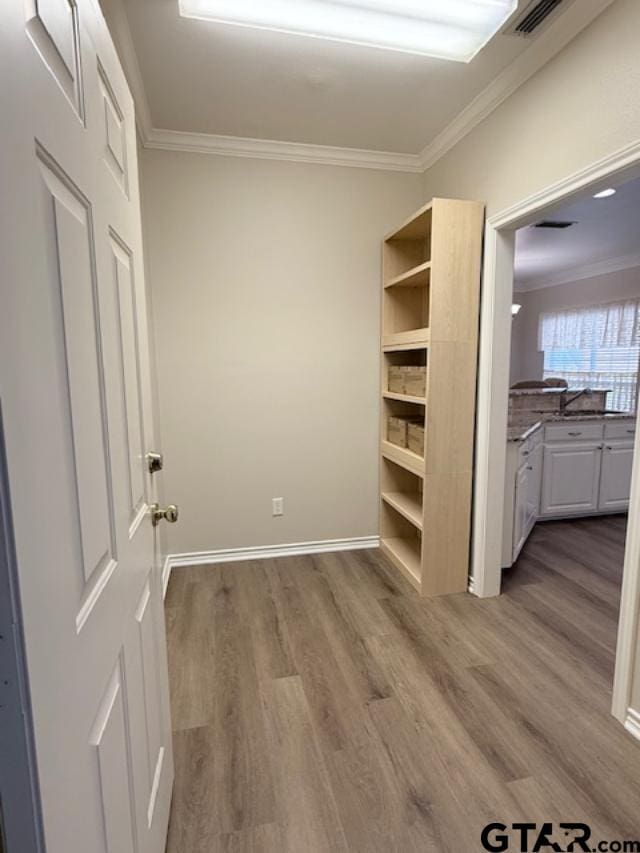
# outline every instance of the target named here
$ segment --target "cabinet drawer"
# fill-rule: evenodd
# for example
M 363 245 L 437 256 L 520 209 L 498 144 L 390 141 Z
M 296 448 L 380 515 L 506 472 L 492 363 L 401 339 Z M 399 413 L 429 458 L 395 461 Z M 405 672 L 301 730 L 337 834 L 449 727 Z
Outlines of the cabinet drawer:
M 540 446 L 542 442 L 544 432 L 543 429 L 539 429 L 518 447 L 518 468 L 532 455 L 536 448 Z
M 628 420 L 618 420 L 606 423 L 604 427 L 604 435 L 605 439 L 633 439 L 635 435 L 635 422 L 632 418 Z
M 602 422 L 590 423 L 592 422 L 573 422 L 569 423 L 561 423 L 550 424 L 545 427 L 545 441 L 599 440 L 603 438 L 603 426 Z

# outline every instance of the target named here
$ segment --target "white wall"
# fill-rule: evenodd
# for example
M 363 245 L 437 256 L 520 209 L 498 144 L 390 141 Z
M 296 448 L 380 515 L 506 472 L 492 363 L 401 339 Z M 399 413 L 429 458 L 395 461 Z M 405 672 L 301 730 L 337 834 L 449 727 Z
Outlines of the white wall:
M 381 237 L 419 205 L 420 176 L 400 173 L 146 150 L 141 158 L 147 262 L 152 294 L 162 444 L 165 455 L 164 493 L 168 501 L 180 504 L 181 520 L 166 530 L 170 553 L 377 535 L 379 306 Z M 271 498 L 285 497 L 285 517 L 271 517 Z
M 592 305 L 604 302 L 636 298 L 640 297 L 640 266 L 590 278 L 522 293 L 514 292 L 514 301 L 522 304 L 522 310 L 513 322 L 511 382 L 527 379 L 541 379 L 543 370 L 543 353 L 538 351 L 538 330 L 540 314 L 545 312 Z

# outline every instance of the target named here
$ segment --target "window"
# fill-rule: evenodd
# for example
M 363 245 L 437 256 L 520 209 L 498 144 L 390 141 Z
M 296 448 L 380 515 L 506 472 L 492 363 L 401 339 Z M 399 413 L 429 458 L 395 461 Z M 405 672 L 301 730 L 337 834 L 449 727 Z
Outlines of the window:
M 640 360 L 640 299 L 542 314 L 539 329 L 539 349 L 544 352 L 544 378 L 559 377 L 566 379 L 570 387 L 611 390 L 606 402 L 609 408 L 632 412 L 636 409 L 639 364 Z

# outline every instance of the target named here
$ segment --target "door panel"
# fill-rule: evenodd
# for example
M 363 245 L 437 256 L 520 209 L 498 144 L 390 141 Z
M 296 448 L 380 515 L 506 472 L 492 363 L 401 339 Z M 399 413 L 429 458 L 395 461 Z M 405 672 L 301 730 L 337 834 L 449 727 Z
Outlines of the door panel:
M 82 115 L 81 65 L 76 2 L 69 0 L 25 0 L 26 16 L 26 30 L 50 72 L 58 85 L 80 116 Z
M 135 834 L 133 794 L 127 733 L 127 713 L 120 659 L 101 702 L 89 741 L 97 753 L 105 841 L 104 848 L 109 853 L 135 853 Z
M 157 672 L 156 633 L 152 614 L 150 580 L 144 588 L 135 616 L 138 627 L 139 654 L 142 665 L 142 680 L 144 700 L 147 738 L 149 797 L 149 803 L 162 746 L 161 733 L 160 702 Z
M 523 466 L 517 473 L 516 477 L 514 511 L 514 527 L 513 540 L 514 544 L 513 559 L 515 561 L 526 539 L 526 534 L 525 529 L 526 525 L 527 505 L 527 477 L 526 466 Z
M 118 330 L 118 358 L 121 374 L 120 382 L 124 405 L 125 443 L 128 469 L 127 473 L 130 528 L 129 535 L 135 535 L 135 524 L 146 501 L 145 488 L 146 484 L 144 467 L 145 455 L 143 443 L 144 427 L 142 419 L 138 336 L 136 326 L 135 290 L 133 286 L 131 253 L 113 231 L 110 236 L 112 258 L 113 283 L 117 314 L 116 319 Z
M 541 487 L 542 467 L 543 462 L 542 457 L 542 445 L 538 445 L 531 453 L 527 461 L 527 514 L 525 527 L 526 531 L 526 537 L 531 532 L 540 512 Z
M 75 26 L 74 5 L 67 0 L 37 0 L 36 5 L 38 17 L 51 39 L 69 74 L 73 76 L 75 69 L 76 42 L 75 35 Z
M 604 511 L 626 511 L 629 504 L 634 447 L 633 441 L 609 441 L 605 446 L 603 453 L 599 503 L 599 510 Z
M 128 175 L 126 159 L 126 130 L 124 116 L 110 82 L 107 73 L 98 60 L 98 72 L 103 103 L 104 127 L 104 159 L 116 182 L 125 194 L 128 194 Z
M 541 515 L 566 515 L 596 512 L 598 507 L 598 496 L 602 450 L 600 443 L 576 442 L 561 443 L 545 445 L 543 469 L 543 490 Z
M 0 313 L 0 390 L 5 417 L 8 475 L 14 508 L 15 542 L 44 830 L 47 853 L 163 853 L 173 774 L 160 568 L 149 511 L 156 489 L 145 464 L 146 451 L 154 448 L 133 104 L 96 0 L 26 0 L 5 5 L 0 33 L 0 75 L 13 85 L 2 90 L 3 144 L 0 148 L 0 183 L 12 205 L 0 205 L 0 256 L 3 260 L 3 307 Z
M 82 580 L 79 590 L 80 605 L 95 604 L 97 588 L 103 589 L 116 567 L 116 559 L 110 476 L 108 465 L 109 454 L 104 396 L 104 381 L 98 337 L 99 319 L 97 307 L 93 257 L 94 252 L 90 210 L 79 192 L 42 151 L 38 150 L 38 159 L 45 187 L 43 232 L 50 247 L 48 254 L 52 304 L 59 305 L 60 328 L 62 332 L 61 346 L 68 396 L 60 400 L 61 407 L 69 407 L 75 497 Z M 76 619 L 79 630 L 84 623 L 89 611 L 82 605 Z

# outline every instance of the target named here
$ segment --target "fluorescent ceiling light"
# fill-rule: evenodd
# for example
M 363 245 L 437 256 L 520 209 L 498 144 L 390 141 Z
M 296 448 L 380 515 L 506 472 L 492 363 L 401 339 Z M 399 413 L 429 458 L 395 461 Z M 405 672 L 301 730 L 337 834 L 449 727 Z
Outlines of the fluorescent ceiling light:
M 282 32 L 463 62 L 469 62 L 500 29 L 517 7 L 519 0 L 178 0 L 181 16 L 253 28 Z
M 601 199 L 610 197 L 616 194 L 617 190 L 613 188 L 609 188 L 595 194 L 593 197 L 597 199 Z

